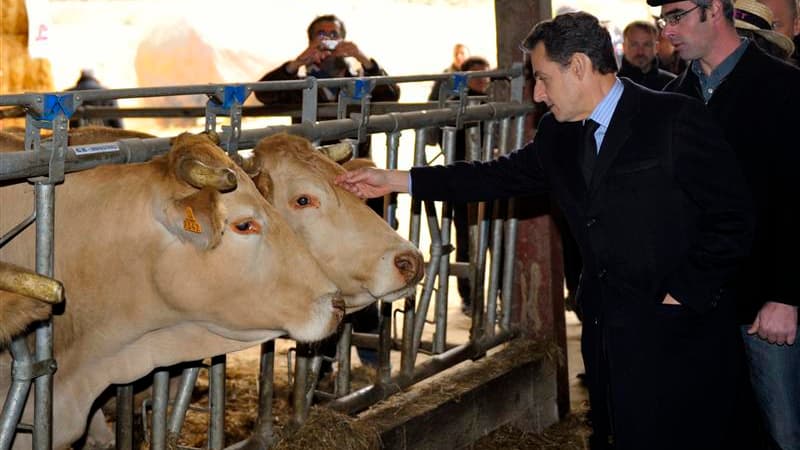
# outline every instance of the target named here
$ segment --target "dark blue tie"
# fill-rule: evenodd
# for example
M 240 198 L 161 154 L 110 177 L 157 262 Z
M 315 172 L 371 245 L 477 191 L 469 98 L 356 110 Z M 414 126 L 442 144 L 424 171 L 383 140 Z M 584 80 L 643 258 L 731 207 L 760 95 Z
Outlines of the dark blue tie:
M 587 118 L 582 127 L 582 138 L 581 167 L 586 184 L 589 185 L 591 180 L 594 165 L 597 155 L 597 147 L 595 137 L 595 133 L 599 126 L 599 124 L 593 120 Z

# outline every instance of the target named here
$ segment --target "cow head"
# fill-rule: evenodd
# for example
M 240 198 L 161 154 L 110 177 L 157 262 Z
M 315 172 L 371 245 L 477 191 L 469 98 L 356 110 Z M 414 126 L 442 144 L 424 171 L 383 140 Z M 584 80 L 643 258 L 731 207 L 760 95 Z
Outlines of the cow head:
M 158 164 L 171 185 L 169 198 L 159 200 L 156 215 L 167 231 L 154 276 L 156 287 L 173 309 L 183 316 L 210 323 L 214 331 L 232 338 L 247 339 L 251 330 L 275 329 L 287 331 L 293 338 L 304 341 L 321 339 L 334 331 L 342 315 L 344 306 L 336 287 L 323 272 L 305 244 L 299 239 L 278 213 L 260 194 L 248 176 L 216 145 L 215 140 L 207 135 L 183 134 L 174 139 L 172 149 Z
M 392 300 L 413 294 L 422 276 L 423 262 L 420 252 L 408 241 L 401 237 L 380 217 L 355 196 L 335 185 L 333 181 L 344 169 L 314 149 L 309 141 L 301 137 L 281 134 L 265 138 L 258 143 L 248 164 L 258 189 L 281 214 L 312 251 L 325 271 L 341 290 L 349 312 L 357 310 L 377 300 Z

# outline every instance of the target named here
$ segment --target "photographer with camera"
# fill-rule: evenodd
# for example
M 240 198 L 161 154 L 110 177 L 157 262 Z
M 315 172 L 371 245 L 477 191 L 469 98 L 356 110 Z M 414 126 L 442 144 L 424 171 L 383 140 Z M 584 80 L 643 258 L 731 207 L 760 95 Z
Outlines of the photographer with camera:
M 354 42 L 346 40 L 346 29 L 344 24 L 336 15 L 323 15 L 315 18 L 308 27 L 307 31 L 309 46 L 293 60 L 289 61 L 263 76 L 259 81 L 294 80 L 309 76 L 320 78 L 353 77 L 360 76 L 383 76 L 387 75 L 374 59 L 367 57 Z M 256 93 L 256 98 L 264 104 L 299 104 L 302 100 L 302 92 L 298 90 L 291 91 L 264 91 Z M 372 92 L 372 101 L 398 101 L 401 89 L 395 84 L 376 86 Z M 336 102 L 338 93 L 335 89 L 319 88 L 318 102 Z M 360 63 L 362 69 L 356 72 L 348 65 L 347 57 L 352 57 Z

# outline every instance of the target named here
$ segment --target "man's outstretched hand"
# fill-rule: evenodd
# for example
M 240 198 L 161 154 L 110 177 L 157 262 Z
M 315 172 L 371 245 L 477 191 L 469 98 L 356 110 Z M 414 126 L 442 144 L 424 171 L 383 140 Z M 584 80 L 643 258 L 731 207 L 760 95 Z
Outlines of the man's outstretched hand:
M 393 192 L 408 192 L 408 184 L 409 174 L 407 171 L 385 170 L 373 168 L 360 168 L 337 176 L 335 180 L 336 184 L 349 191 L 361 198 L 371 198 L 380 197 Z

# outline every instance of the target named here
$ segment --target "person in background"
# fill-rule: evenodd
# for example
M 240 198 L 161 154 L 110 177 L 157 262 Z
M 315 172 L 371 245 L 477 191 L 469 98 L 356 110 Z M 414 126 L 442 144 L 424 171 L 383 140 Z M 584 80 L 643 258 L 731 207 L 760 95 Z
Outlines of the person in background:
M 337 16 L 330 14 L 316 17 L 307 27 L 308 46 L 295 58 L 285 63 L 261 77 L 260 81 L 296 80 L 309 76 L 324 78 L 368 76 L 386 76 L 387 74 L 374 59 L 364 54 L 355 42 L 346 40 L 347 32 L 344 24 Z M 256 98 L 264 104 L 300 104 L 302 100 L 302 90 L 289 90 L 285 91 L 264 91 L 256 92 Z M 400 96 L 400 87 L 396 84 L 376 85 L 371 94 L 371 101 L 398 101 Z M 337 101 L 338 91 L 330 88 L 319 88 L 318 99 L 320 103 Z M 355 59 L 360 65 L 360 69 L 355 69 L 350 66 L 349 58 Z M 369 156 L 362 154 L 358 156 Z
M 781 33 L 794 41 L 795 51 L 791 58 L 795 65 L 800 65 L 800 35 L 800 4 L 795 0 L 761 0 L 761 2 L 770 8 L 774 17 L 773 27 L 774 31 Z
M 105 87 L 101 85 L 91 69 L 82 69 L 79 77 L 75 85 L 66 91 L 87 90 L 104 89 Z M 123 128 L 122 122 L 121 118 L 94 119 L 79 119 L 75 118 L 70 120 L 70 128 L 76 128 L 85 125 L 101 125 L 116 128 Z M 84 101 L 81 105 L 92 106 L 115 107 L 119 106 L 115 99 L 109 100 L 98 100 Z
M 460 71 L 463 64 L 470 57 L 470 51 L 463 43 L 456 43 L 453 48 L 453 58 L 450 65 L 442 72 L 447 73 L 452 73 Z M 429 101 L 437 101 L 439 98 L 439 93 L 442 80 L 436 80 L 432 88 L 428 97 Z
M 656 23 L 658 32 L 658 41 L 656 54 L 658 59 L 659 67 L 664 70 L 673 74 L 678 75 L 686 69 L 686 62 L 681 59 L 671 42 L 664 36 L 660 27 Z
M 791 56 L 794 52 L 794 44 L 790 37 L 778 32 L 773 29 L 773 14 L 768 6 L 755 0 L 741 0 L 735 3 L 734 18 L 734 24 L 738 34 L 751 40 L 769 55 L 782 60 L 791 62 Z
M 644 21 L 635 21 L 628 24 L 623 31 L 623 56 L 618 76 L 626 77 L 641 85 L 654 90 L 661 90 L 676 76 L 665 70 L 660 69 L 656 53 L 656 48 L 658 44 L 658 30 L 652 23 Z
M 768 8 L 752 0 L 696 0 L 692 1 L 648 0 L 649 6 L 661 6 L 661 19 L 665 35 L 676 45 L 681 57 L 689 62 L 689 68 L 665 89 L 702 100 L 723 129 L 726 139 L 733 147 L 742 165 L 755 206 L 755 241 L 733 286 L 751 384 L 740 387 L 740 393 L 754 392 L 774 447 L 784 449 L 800 449 L 800 344 L 798 340 L 798 307 L 800 300 L 796 287 L 797 256 L 800 252 L 800 236 L 795 229 L 793 206 L 800 195 L 795 172 L 800 163 L 796 137 L 797 107 L 800 103 L 800 69 L 767 54 L 752 41 L 737 34 L 735 23 L 749 24 L 765 37 L 773 19 Z M 739 426 L 756 429 L 758 417 L 748 418 L 750 405 L 740 405 L 741 413 L 748 422 Z M 739 441 L 737 448 L 756 448 Z
M 730 372 L 739 332 L 733 319 L 734 305 L 725 290 L 749 248 L 752 235 L 752 205 L 737 158 L 703 103 L 685 96 L 653 91 L 615 76 L 617 68 L 610 36 L 594 16 L 580 12 L 563 14 L 535 26 L 521 46 L 529 53 L 536 78 L 534 99 L 551 107 L 541 120 L 534 141 L 523 148 L 489 162 L 459 162 L 446 166 L 414 167 L 409 172 L 362 169 L 341 174 L 335 182 L 362 198 L 380 196 L 390 192 L 410 192 L 420 200 L 479 201 L 551 192 L 561 208 L 579 246 L 584 262 L 578 297 L 583 311 L 582 349 L 591 404 L 592 450 L 721 450 L 729 428 L 734 385 Z

